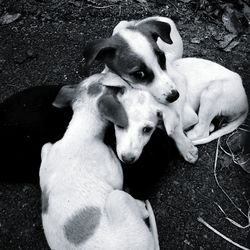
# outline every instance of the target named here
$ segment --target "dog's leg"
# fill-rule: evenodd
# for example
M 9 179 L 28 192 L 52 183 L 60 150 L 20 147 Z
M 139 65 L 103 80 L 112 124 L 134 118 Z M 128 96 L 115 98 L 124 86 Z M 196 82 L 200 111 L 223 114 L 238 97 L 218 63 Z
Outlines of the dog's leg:
M 152 240 L 148 239 L 143 240 L 150 240 L 147 244 L 152 244 L 151 249 L 159 250 L 159 245 L 157 229 L 155 218 L 152 208 L 149 201 L 143 202 L 135 199 L 127 193 L 123 191 L 117 190 L 113 190 L 108 197 L 106 202 L 105 209 L 109 220 L 114 226 L 121 227 L 122 224 L 131 221 L 129 222 L 137 223 L 133 226 L 141 225 L 141 226 L 145 225 L 142 220 L 149 219 L 149 228 L 151 232 L 152 236 Z M 139 237 L 136 234 L 135 237 Z
M 181 118 L 178 114 L 168 109 L 168 112 L 164 111 L 163 120 L 165 128 L 169 136 L 174 140 L 179 151 L 186 161 L 192 163 L 196 162 L 198 158 L 198 150 L 193 144 L 190 139 L 187 138 L 183 131 L 183 128 Z
M 183 128 L 184 131 L 190 128 L 196 124 L 197 124 L 199 120 L 198 116 L 194 110 L 193 110 L 191 106 L 186 103 L 185 102 L 183 109 L 183 114 L 182 118 Z
M 174 140 L 179 151 L 186 161 L 190 163 L 194 163 L 197 161 L 198 157 L 198 151 L 197 147 L 195 147 L 190 139 L 186 137 L 181 126 L 179 125 L 178 125 L 170 136 Z
M 208 137 L 209 135 L 210 129 L 212 129 L 211 124 L 212 121 L 216 115 L 218 115 L 219 102 L 219 98 L 222 93 L 222 84 L 219 84 L 221 83 L 217 81 L 213 83 L 201 93 L 200 104 L 198 115 L 199 121 L 194 127 L 194 128 L 187 132 L 187 137 L 192 141 Z

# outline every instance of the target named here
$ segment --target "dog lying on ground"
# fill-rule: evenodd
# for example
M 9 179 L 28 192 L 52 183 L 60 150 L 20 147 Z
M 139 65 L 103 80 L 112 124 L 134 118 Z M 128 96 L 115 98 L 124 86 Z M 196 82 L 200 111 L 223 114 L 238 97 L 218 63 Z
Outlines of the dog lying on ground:
M 146 90 L 150 92 L 158 101 L 164 104 L 172 103 L 178 99 L 179 94 L 175 84 L 169 76 L 166 66 L 166 61 L 172 61 L 182 57 L 183 49 L 183 43 L 178 31 L 174 23 L 171 19 L 163 17 L 152 17 L 137 21 L 133 21 L 129 22 L 125 21 L 120 22 L 115 28 L 113 34 L 110 38 L 97 40 L 86 45 L 84 53 L 87 65 L 90 65 L 95 59 L 105 63 L 107 67 L 105 71 L 110 70 L 124 79 L 127 83 L 135 88 Z
M 169 76 L 173 79 L 180 93 L 179 99 L 172 104 L 164 105 L 160 104 L 152 98 L 148 92 L 131 88 L 126 84 L 124 94 L 119 94 L 118 98 L 124 107 L 128 116 L 129 124 L 126 128 L 115 126 L 115 130 L 117 142 L 117 152 L 120 159 L 127 163 L 133 163 L 138 159 L 144 146 L 148 141 L 158 123 L 159 117 L 163 120 L 164 126 L 169 136 L 173 138 L 181 154 L 187 162 L 193 163 L 198 159 L 197 149 L 194 145 L 207 143 L 234 130 L 244 122 L 248 112 L 248 103 L 246 94 L 240 77 L 237 73 L 233 72 L 218 64 L 207 60 L 196 58 L 184 58 L 175 61 L 171 64 L 167 64 Z M 214 132 L 213 121 L 217 116 L 225 118 L 225 125 Z M 187 135 L 184 134 L 185 129 Z
M 42 149 L 42 161 L 40 171 L 40 184 L 42 192 L 42 218 L 45 234 L 51 249 L 69 250 L 74 249 L 105 249 L 109 250 L 126 249 L 159 249 L 156 225 L 153 213 L 149 202 L 145 203 L 134 199 L 128 194 L 122 191 L 123 177 L 121 166 L 113 151 L 103 143 L 104 134 L 109 120 L 120 126 L 127 126 L 127 116 L 122 106 L 111 92 L 100 84 L 106 76 L 102 74 L 96 74 L 80 83 L 74 95 L 72 107 L 73 111 L 73 117 L 63 138 L 54 144 L 45 144 Z M 63 90 L 55 101 L 55 106 L 64 106 L 63 99 L 65 94 Z M 144 220 L 149 218 L 149 229 Z

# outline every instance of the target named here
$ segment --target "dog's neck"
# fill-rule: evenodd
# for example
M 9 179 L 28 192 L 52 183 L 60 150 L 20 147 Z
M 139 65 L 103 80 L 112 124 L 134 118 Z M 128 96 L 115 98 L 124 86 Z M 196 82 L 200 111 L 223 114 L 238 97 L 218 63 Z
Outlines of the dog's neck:
M 84 144 L 88 144 L 90 141 L 94 140 L 98 140 L 103 141 L 106 125 L 107 127 L 107 122 L 105 122 L 104 118 L 103 120 L 96 106 L 84 104 L 83 103 L 82 107 L 79 107 L 74 110 L 73 116 L 71 121 L 63 138 L 63 140 L 67 142 L 70 145 L 75 145 L 75 146 Z

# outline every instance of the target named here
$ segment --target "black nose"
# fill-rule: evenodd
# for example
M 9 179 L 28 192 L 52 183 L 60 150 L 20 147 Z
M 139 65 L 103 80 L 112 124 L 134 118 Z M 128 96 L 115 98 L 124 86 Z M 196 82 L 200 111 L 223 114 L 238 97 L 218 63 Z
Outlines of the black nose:
M 136 157 L 134 155 L 130 154 L 126 154 L 121 156 L 123 162 L 127 164 L 131 164 L 135 161 Z
M 166 97 L 167 102 L 171 103 L 175 101 L 179 98 L 179 92 L 176 90 L 172 90 L 170 94 Z

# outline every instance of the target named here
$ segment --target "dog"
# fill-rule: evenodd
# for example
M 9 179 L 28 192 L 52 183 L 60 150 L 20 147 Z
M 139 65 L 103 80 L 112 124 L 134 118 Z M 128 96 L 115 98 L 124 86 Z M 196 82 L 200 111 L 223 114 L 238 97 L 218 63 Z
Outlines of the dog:
M 46 237 L 51 249 L 69 250 L 84 249 L 115 249 L 159 249 L 157 230 L 153 212 L 149 202 L 145 205 L 142 201 L 136 200 L 121 190 L 123 185 L 123 176 L 120 162 L 113 152 L 103 141 L 105 131 L 109 121 L 119 126 L 126 126 L 128 121 L 123 107 L 112 92 L 100 84 L 106 76 L 105 74 L 96 74 L 81 82 L 74 93 L 72 100 L 73 116 L 65 134 L 62 139 L 53 144 L 48 143 L 43 146 L 41 154 L 42 160 L 40 171 L 40 184 L 42 192 L 42 221 Z M 60 107 L 65 106 L 64 99 L 66 89 L 60 92 L 53 105 Z M 145 219 L 149 219 L 149 227 L 145 224 Z M 68 103 L 68 97 L 66 93 L 66 103 Z
M 241 78 L 237 73 L 233 72 L 218 64 L 207 60 L 196 58 L 182 58 L 168 65 L 169 72 L 170 76 L 176 84 L 181 96 L 178 100 L 168 105 L 163 105 L 154 100 L 147 91 L 130 88 L 126 85 L 124 93 L 118 95 L 118 98 L 126 110 L 128 116 L 129 124 L 126 128 L 115 126 L 115 130 L 117 143 L 117 153 L 121 161 L 128 163 L 134 163 L 139 157 L 143 148 L 150 138 L 155 128 L 157 127 L 159 118 L 163 120 L 164 126 L 169 136 L 173 138 L 180 152 L 186 161 L 193 163 L 197 160 L 198 156 L 197 148 L 194 145 L 204 144 L 231 132 L 236 129 L 243 123 L 247 116 L 248 112 L 248 102 Z M 217 117 L 223 117 L 225 125 L 214 132 L 213 120 Z
M 175 84 L 169 76 L 166 66 L 166 61 L 171 62 L 182 57 L 183 51 L 183 43 L 178 31 L 173 21 L 169 18 L 156 16 L 144 19 L 140 21 L 133 21 L 129 22 L 125 21 L 120 22 L 115 28 L 113 34 L 110 38 L 96 40 L 87 44 L 84 51 L 84 55 L 87 65 L 90 65 L 95 59 L 105 63 L 106 67 L 105 73 L 109 70 L 115 73 L 125 80 L 130 85 L 136 88 L 149 91 L 158 101 L 164 104 L 172 103 L 178 99 L 179 94 Z

